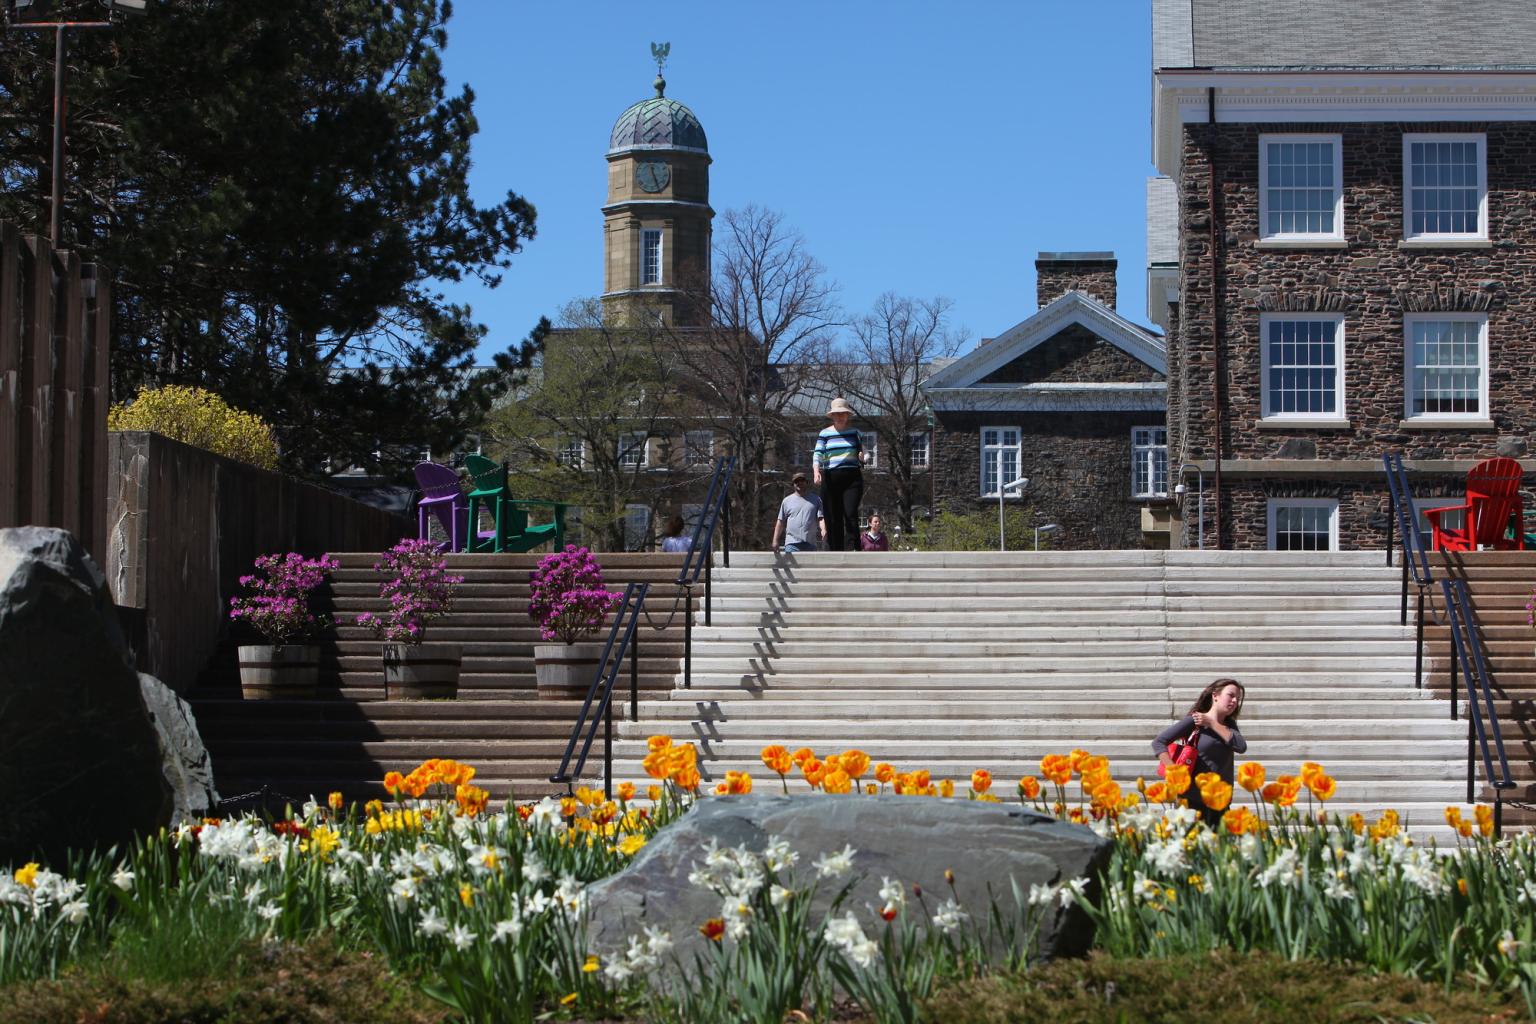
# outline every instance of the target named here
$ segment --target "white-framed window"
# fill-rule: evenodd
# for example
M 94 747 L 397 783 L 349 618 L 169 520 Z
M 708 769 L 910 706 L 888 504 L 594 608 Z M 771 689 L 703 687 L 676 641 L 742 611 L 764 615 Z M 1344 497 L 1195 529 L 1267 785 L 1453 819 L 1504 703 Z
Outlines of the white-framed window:
M 908 434 L 909 461 L 911 469 L 916 470 L 930 468 L 930 436 L 927 431 Z
M 1345 416 L 1344 325 L 1342 315 L 1263 314 L 1260 319 L 1262 358 L 1262 414 L 1265 418 L 1340 419 Z
M 880 456 L 881 438 L 879 434 L 873 431 L 860 431 L 861 444 L 867 457 L 863 465 L 865 469 L 874 472 L 882 471 Z
M 1267 240 L 1343 240 L 1342 139 L 1340 135 L 1261 135 L 1259 140 L 1260 212 L 1260 236 Z
M 1404 237 L 1408 239 L 1486 239 L 1488 235 L 1487 204 L 1486 136 L 1479 133 L 1436 134 L 1406 133 L 1403 138 L 1404 188 Z
M 575 469 L 582 469 L 585 463 L 585 444 L 581 438 L 567 438 L 562 440 L 556 452 L 556 459 L 558 464 L 564 467 Z
M 662 230 L 646 228 L 641 231 L 641 285 L 662 284 Z
M 647 456 L 647 435 L 643 432 L 636 432 L 623 435 L 620 439 L 618 455 L 620 466 L 627 468 L 642 468 L 648 465 Z
M 1021 430 L 1017 427 L 998 426 L 982 428 L 980 432 L 980 489 L 982 497 L 997 497 L 1001 486 L 1019 478 L 1021 459 Z M 1022 489 L 1013 489 L 1008 496 L 1018 497 Z
M 626 551 L 640 551 L 649 550 L 652 546 L 651 528 L 652 524 L 652 511 L 649 506 L 636 504 L 626 504 L 624 516 L 624 542 Z
M 1464 504 L 1466 499 L 1463 494 L 1438 497 L 1415 497 L 1411 499 L 1417 528 L 1423 548 L 1428 551 L 1431 546 L 1433 529 L 1424 511 L 1439 508 L 1447 508 Z M 1465 509 L 1443 514 L 1441 518 L 1442 528 L 1452 530 L 1465 530 Z
M 1405 314 L 1405 419 L 1484 419 L 1488 417 L 1488 359 L 1487 316 L 1482 314 L 1435 314 Z
M 1166 428 L 1161 426 L 1132 427 L 1132 496 L 1138 498 L 1163 497 L 1168 496 L 1168 448 Z
M 1272 498 L 1267 501 L 1268 543 L 1270 550 L 1285 551 L 1332 551 L 1338 549 L 1338 500 L 1314 498 Z
M 714 455 L 714 431 L 710 430 L 685 431 L 684 440 L 684 465 L 692 467 L 711 465 Z

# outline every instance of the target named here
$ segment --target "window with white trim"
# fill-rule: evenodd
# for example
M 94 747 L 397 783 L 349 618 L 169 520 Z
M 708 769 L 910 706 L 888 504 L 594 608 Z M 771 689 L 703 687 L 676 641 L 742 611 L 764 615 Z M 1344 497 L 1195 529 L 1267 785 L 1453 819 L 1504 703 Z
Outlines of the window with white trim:
M 641 285 L 653 285 L 662 283 L 662 229 L 643 229 L 641 233 Z
M 556 453 L 556 460 L 558 464 L 566 468 L 579 469 L 583 468 L 585 461 L 585 448 L 584 441 L 579 438 L 567 438 L 562 441 Z
M 908 434 L 909 458 L 910 468 L 914 470 L 930 468 L 930 436 L 927 431 Z
M 1132 496 L 1138 498 L 1166 497 L 1168 493 L 1168 449 L 1166 428 L 1158 426 L 1132 428 Z
M 1427 510 L 1463 505 L 1466 501 L 1465 494 L 1439 497 L 1415 497 L 1411 499 L 1416 525 L 1423 548 L 1428 551 L 1432 545 L 1433 533 L 1432 525 L 1425 514 Z M 1458 509 L 1451 512 L 1443 513 L 1441 517 L 1442 528 L 1449 530 L 1465 530 L 1465 509 Z
M 644 468 L 647 464 L 647 435 L 643 432 L 624 434 L 620 439 L 618 453 L 620 466 L 627 468 Z
M 652 522 L 652 510 L 648 505 L 626 504 L 623 525 L 625 551 L 638 551 L 649 550 L 652 546 L 651 528 Z
M 1021 459 L 1021 432 L 1019 427 L 983 427 L 980 432 L 981 445 L 980 458 L 980 489 L 982 497 L 997 497 L 1001 486 L 1019 478 Z M 1020 493 L 1020 488 L 1009 491 L 1009 496 L 1017 497 Z
M 711 465 L 714 454 L 714 431 L 710 430 L 685 431 L 684 440 L 684 465 L 692 467 Z
M 1488 417 L 1488 366 L 1487 317 L 1480 314 L 1410 314 L 1405 316 L 1406 354 L 1405 379 L 1405 419 L 1483 419 Z
M 1265 240 L 1343 240 L 1342 140 L 1340 135 L 1260 135 L 1260 235 Z
M 880 451 L 881 438 L 878 433 L 871 431 L 860 431 L 861 446 L 866 455 L 866 460 L 862 466 L 872 472 L 881 472 Z
M 1340 419 L 1344 417 L 1344 328 L 1342 316 L 1265 315 L 1260 318 L 1262 342 L 1262 415 L 1266 418 L 1297 418 Z
M 1309 498 L 1270 498 L 1267 503 L 1268 545 L 1270 550 L 1285 551 L 1332 551 L 1338 549 L 1338 500 Z
M 1408 133 L 1403 136 L 1404 186 L 1404 236 L 1408 239 L 1484 239 L 1488 238 L 1487 211 L 1486 139 L 1484 134 L 1430 134 Z

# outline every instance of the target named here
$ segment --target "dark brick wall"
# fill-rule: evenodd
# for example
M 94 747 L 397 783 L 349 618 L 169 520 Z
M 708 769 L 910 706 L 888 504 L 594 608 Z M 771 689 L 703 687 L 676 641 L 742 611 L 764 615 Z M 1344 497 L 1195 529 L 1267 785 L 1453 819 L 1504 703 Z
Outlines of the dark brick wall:
M 1084 292 L 1111 309 L 1115 309 L 1117 297 L 1116 277 L 1117 261 L 1113 258 L 1096 260 L 1061 260 L 1037 259 L 1035 263 L 1037 278 L 1037 304 L 1041 307 L 1072 290 Z
M 980 498 L 980 429 L 984 426 L 1019 426 L 1022 437 L 1021 472 L 1032 480 L 1023 502 L 1039 512 L 1038 523 L 1059 523 L 1063 528 L 1053 545 L 1075 549 L 1141 548 L 1140 507 L 1147 502 L 1131 500 L 1131 428 L 1161 424 L 1161 413 L 1083 412 L 994 413 L 938 412 L 935 444 L 938 502 L 960 510 L 996 509 L 997 498 Z
M 1330 498 L 1339 501 L 1338 524 L 1340 550 L 1384 548 L 1390 499 L 1383 478 L 1374 476 L 1338 479 L 1311 479 L 1245 478 L 1223 483 L 1223 503 L 1231 525 L 1226 527 L 1232 548 L 1261 550 L 1267 547 L 1267 508 L 1271 498 Z M 1447 506 L 1462 503 L 1465 487 L 1465 477 L 1413 474 L 1412 485 L 1414 496 L 1442 498 Z M 1190 545 L 1196 543 L 1197 503 L 1190 497 L 1185 513 Z M 1207 547 L 1214 546 L 1211 517 L 1214 496 L 1208 492 L 1206 510 Z M 1211 486 L 1211 474 L 1205 476 L 1207 486 Z
M 1181 286 L 1178 330 L 1170 345 L 1170 441 L 1174 459 L 1212 459 L 1215 429 L 1213 322 L 1219 317 L 1224 337 L 1224 458 L 1272 459 L 1309 441 L 1318 460 L 1374 458 L 1385 448 L 1400 448 L 1409 459 L 1479 458 L 1527 449 L 1536 412 L 1536 125 L 1519 123 L 1474 124 L 1394 123 L 1329 125 L 1186 125 L 1180 203 Z M 1486 311 L 1489 320 L 1491 430 L 1403 430 L 1403 314 L 1418 311 Z M 1259 315 L 1278 310 L 1335 311 L 1345 314 L 1346 430 L 1257 430 L 1261 410 Z M 1401 249 L 1403 205 L 1402 135 L 1406 132 L 1486 132 L 1491 249 Z M 1258 136 L 1268 132 L 1342 134 L 1345 249 L 1260 249 L 1258 242 Z M 1227 534 L 1238 547 L 1264 546 L 1262 502 L 1256 542 L 1247 507 L 1234 508 Z M 1221 264 L 1218 291 L 1213 294 L 1208 193 L 1214 154 Z M 1359 536 L 1368 546 L 1385 540 L 1369 533 Z
M 981 383 L 1147 381 L 1163 380 L 1163 376 L 1138 359 L 1079 324 L 1072 324 L 1043 343 L 984 378 Z

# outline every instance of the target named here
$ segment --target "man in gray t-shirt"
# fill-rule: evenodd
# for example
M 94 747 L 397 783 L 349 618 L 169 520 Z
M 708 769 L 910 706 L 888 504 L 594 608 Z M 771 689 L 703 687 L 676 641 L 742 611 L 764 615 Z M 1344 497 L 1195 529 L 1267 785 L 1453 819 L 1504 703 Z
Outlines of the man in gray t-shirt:
M 819 547 L 817 538 L 824 542 L 826 538 L 826 528 L 821 500 L 817 495 L 809 493 L 806 475 L 797 471 L 792 478 L 794 493 L 783 498 L 774 528 L 772 548 L 778 550 L 782 539 L 785 552 L 814 551 Z

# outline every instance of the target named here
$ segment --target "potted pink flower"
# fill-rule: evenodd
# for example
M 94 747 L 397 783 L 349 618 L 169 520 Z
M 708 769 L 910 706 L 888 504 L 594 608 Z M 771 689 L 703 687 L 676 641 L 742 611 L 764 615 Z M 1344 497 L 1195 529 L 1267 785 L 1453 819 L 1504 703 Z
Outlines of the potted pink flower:
M 602 569 L 587 548 L 568 545 L 564 550 L 544 556 L 530 576 L 529 616 L 538 624 L 543 644 L 534 645 L 535 672 L 538 696 L 550 699 L 582 699 L 589 688 L 602 654 L 603 644 L 588 641 L 601 629 L 609 611 L 622 599 L 622 595 L 608 591 L 603 584 Z
M 328 623 L 310 608 L 310 595 L 340 563 L 329 554 L 313 560 L 291 552 L 263 555 L 254 561 L 254 573 L 239 578 L 239 582 L 249 593 L 231 598 L 229 620 L 248 626 L 265 640 L 266 644 L 238 646 L 238 657 L 242 696 L 246 699 L 313 698 L 318 688 L 319 647 L 304 642 Z
M 358 615 L 356 624 L 370 629 L 384 642 L 382 649 L 386 699 L 456 698 L 463 648 L 457 643 L 423 643 L 427 624 L 450 613 L 456 587 L 463 582 L 463 577 L 447 573 L 447 560 L 435 541 L 406 539 L 385 552 L 373 568 L 384 576 L 379 595 L 387 605 L 381 613 L 367 612 Z

